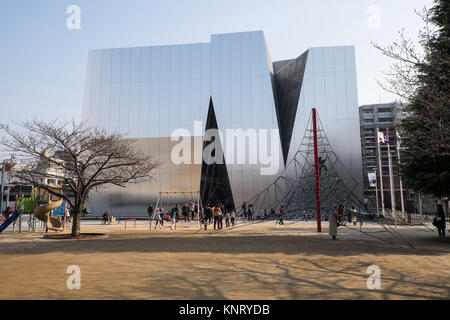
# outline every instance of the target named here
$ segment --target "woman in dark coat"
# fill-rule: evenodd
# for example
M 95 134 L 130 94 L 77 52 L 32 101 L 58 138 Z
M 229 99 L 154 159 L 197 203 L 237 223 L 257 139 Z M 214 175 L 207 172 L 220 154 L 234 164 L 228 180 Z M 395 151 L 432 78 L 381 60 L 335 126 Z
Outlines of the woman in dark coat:
M 439 238 L 444 238 L 445 236 L 445 227 L 446 229 L 445 214 L 443 208 L 441 204 L 438 204 L 437 209 L 437 211 L 433 223 L 438 230 L 439 236 Z

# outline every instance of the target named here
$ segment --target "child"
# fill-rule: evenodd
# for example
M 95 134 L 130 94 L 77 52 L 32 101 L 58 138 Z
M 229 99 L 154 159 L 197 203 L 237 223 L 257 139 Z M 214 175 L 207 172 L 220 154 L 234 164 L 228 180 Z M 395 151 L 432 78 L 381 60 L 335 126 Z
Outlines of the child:
M 230 219 L 231 217 L 229 212 L 226 212 L 225 218 L 226 222 L 226 227 L 228 228 L 230 225 Z
M 155 230 L 158 225 L 158 223 L 160 224 L 160 228 L 164 227 L 163 226 L 163 216 L 164 210 L 162 207 L 160 211 L 159 209 L 156 210 L 155 221 L 156 219 Z

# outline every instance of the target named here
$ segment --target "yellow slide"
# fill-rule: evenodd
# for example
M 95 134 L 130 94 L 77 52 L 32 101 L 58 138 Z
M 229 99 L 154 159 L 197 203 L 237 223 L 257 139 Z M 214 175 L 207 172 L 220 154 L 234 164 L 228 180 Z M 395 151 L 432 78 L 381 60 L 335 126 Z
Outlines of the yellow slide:
M 36 218 L 46 223 L 48 229 L 56 231 L 61 231 L 63 230 L 63 226 L 61 221 L 57 218 L 53 217 L 50 216 L 50 212 L 54 209 L 58 208 L 59 207 L 63 204 L 63 200 L 60 200 L 55 202 L 51 202 L 45 205 L 39 207 L 34 210 L 34 214 Z

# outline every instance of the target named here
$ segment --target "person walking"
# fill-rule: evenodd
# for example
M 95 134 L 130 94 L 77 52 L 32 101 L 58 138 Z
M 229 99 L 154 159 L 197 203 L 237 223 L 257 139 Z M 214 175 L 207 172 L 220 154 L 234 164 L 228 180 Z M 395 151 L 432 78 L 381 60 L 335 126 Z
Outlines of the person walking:
M 69 219 L 70 218 L 70 214 L 68 206 L 66 204 L 64 211 L 64 216 L 62 220 L 63 226 L 65 229 L 66 223 Z
M 230 222 L 231 216 L 229 211 L 227 211 L 225 215 L 226 227 L 226 228 L 230 227 Z
M 437 209 L 434 220 L 433 219 L 433 224 L 438 230 L 439 237 L 440 239 L 445 238 L 446 221 L 445 220 L 445 213 L 441 204 L 437 204 Z
M 218 228 L 219 230 L 223 229 L 223 220 L 224 216 L 223 212 L 225 211 L 222 210 L 220 211 L 221 213 L 219 216 L 218 222 L 219 224 Z
M 105 211 L 102 217 L 103 217 L 103 224 L 107 224 L 105 223 L 109 222 L 109 212 L 107 211 Z
M 247 204 L 245 201 L 242 206 L 242 214 L 244 218 L 244 220 L 247 216 Z
M 232 227 L 234 227 L 236 215 L 236 211 L 234 210 L 232 210 L 231 215 L 231 223 Z
M 149 218 L 152 218 L 154 211 L 154 209 L 151 203 L 150 203 L 147 209 L 147 212 L 149 216 Z
M 252 204 L 250 204 L 248 208 L 248 220 L 252 222 L 253 222 L 254 212 Z
M 345 225 L 344 214 L 344 207 L 341 203 L 341 205 L 339 205 L 338 210 L 338 226 L 341 225 Z
M 184 221 L 190 222 L 188 210 L 188 205 L 187 203 L 183 205 L 182 210 L 182 214 L 184 218 Z
M 161 227 L 163 227 L 165 216 L 165 209 L 163 208 L 161 208 L 160 213 L 160 223 Z
M 165 208 L 161 208 L 161 210 L 158 209 L 156 210 L 155 219 L 156 220 L 155 229 L 157 228 L 159 222 L 160 228 L 164 227 L 163 226 L 164 209 Z
M 305 209 L 302 209 L 302 215 L 305 220 L 306 223 L 308 221 L 308 217 L 307 213 Z
M 342 216 L 340 215 L 339 211 L 343 206 L 339 206 L 339 210 L 338 209 L 336 206 L 333 206 L 333 207 L 328 218 L 329 226 L 329 235 L 331 235 L 333 240 L 337 240 L 337 233 L 338 223 L 341 219 Z
M 214 230 L 216 230 L 216 224 L 219 231 L 221 229 L 222 221 L 222 213 L 219 205 L 216 205 L 213 210 L 214 222 Z
M 349 223 L 350 222 L 352 222 L 355 227 L 358 219 L 358 213 L 355 207 L 352 204 L 350 211 Z
M 201 223 L 203 224 L 204 228 L 204 230 L 207 230 L 208 219 L 207 216 L 207 208 L 206 208 L 202 205 L 200 205 L 198 209 L 198 213 L 200 220 L 201 218 Z
M 195 203 L 194 206 L 194 216 L 197 216 L 195 217 L 200 218 L 200 212 L 199 207 L 197 203 Z
M 280 208 L 279 212 L 279 216 L 277 220 L 277 223 L 281 225 L 284 225 L 283 219 L 283 215 L 285 211 L 285 209 L 283 205 Z
M 176 215 L 176 219 L 179 220 L 180 216 L 180 205 L 178 204 L 177 203 L 175 209 Z
M 176 209 L 174 206 L 171 210 L 171 230 L 174 230 L 176 227 Z
M 190 201 L 189 204 L 189 212 L 191 216 L 191 220 L 194 220 L 195 210 L 194 204 L 193 201 Z
M 205 209 L 206 217 L 208 220 L 208 224 L 211 224 L 212 223 L 213 215 L 213 208 L 210 202 L 209 205 L 208 203 Z
M 274 217 L 275 217 L 276 213 L 274 208 L 271 208 L 269 216 Z

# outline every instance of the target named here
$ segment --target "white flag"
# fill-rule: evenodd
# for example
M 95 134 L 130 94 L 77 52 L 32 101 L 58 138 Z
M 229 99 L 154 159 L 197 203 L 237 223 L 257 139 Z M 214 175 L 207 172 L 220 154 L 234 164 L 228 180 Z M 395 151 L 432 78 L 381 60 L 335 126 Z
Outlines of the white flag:
M 381 142 L 385 143 L 385 138 L 383 132 L 378 132 L 378 143 Z
M 377 177 L 376 179 L 376 174 L 372 172 L 369 172 L 368 174 L 369 186 L 371 187 L 375 187 L 376 185 Z

